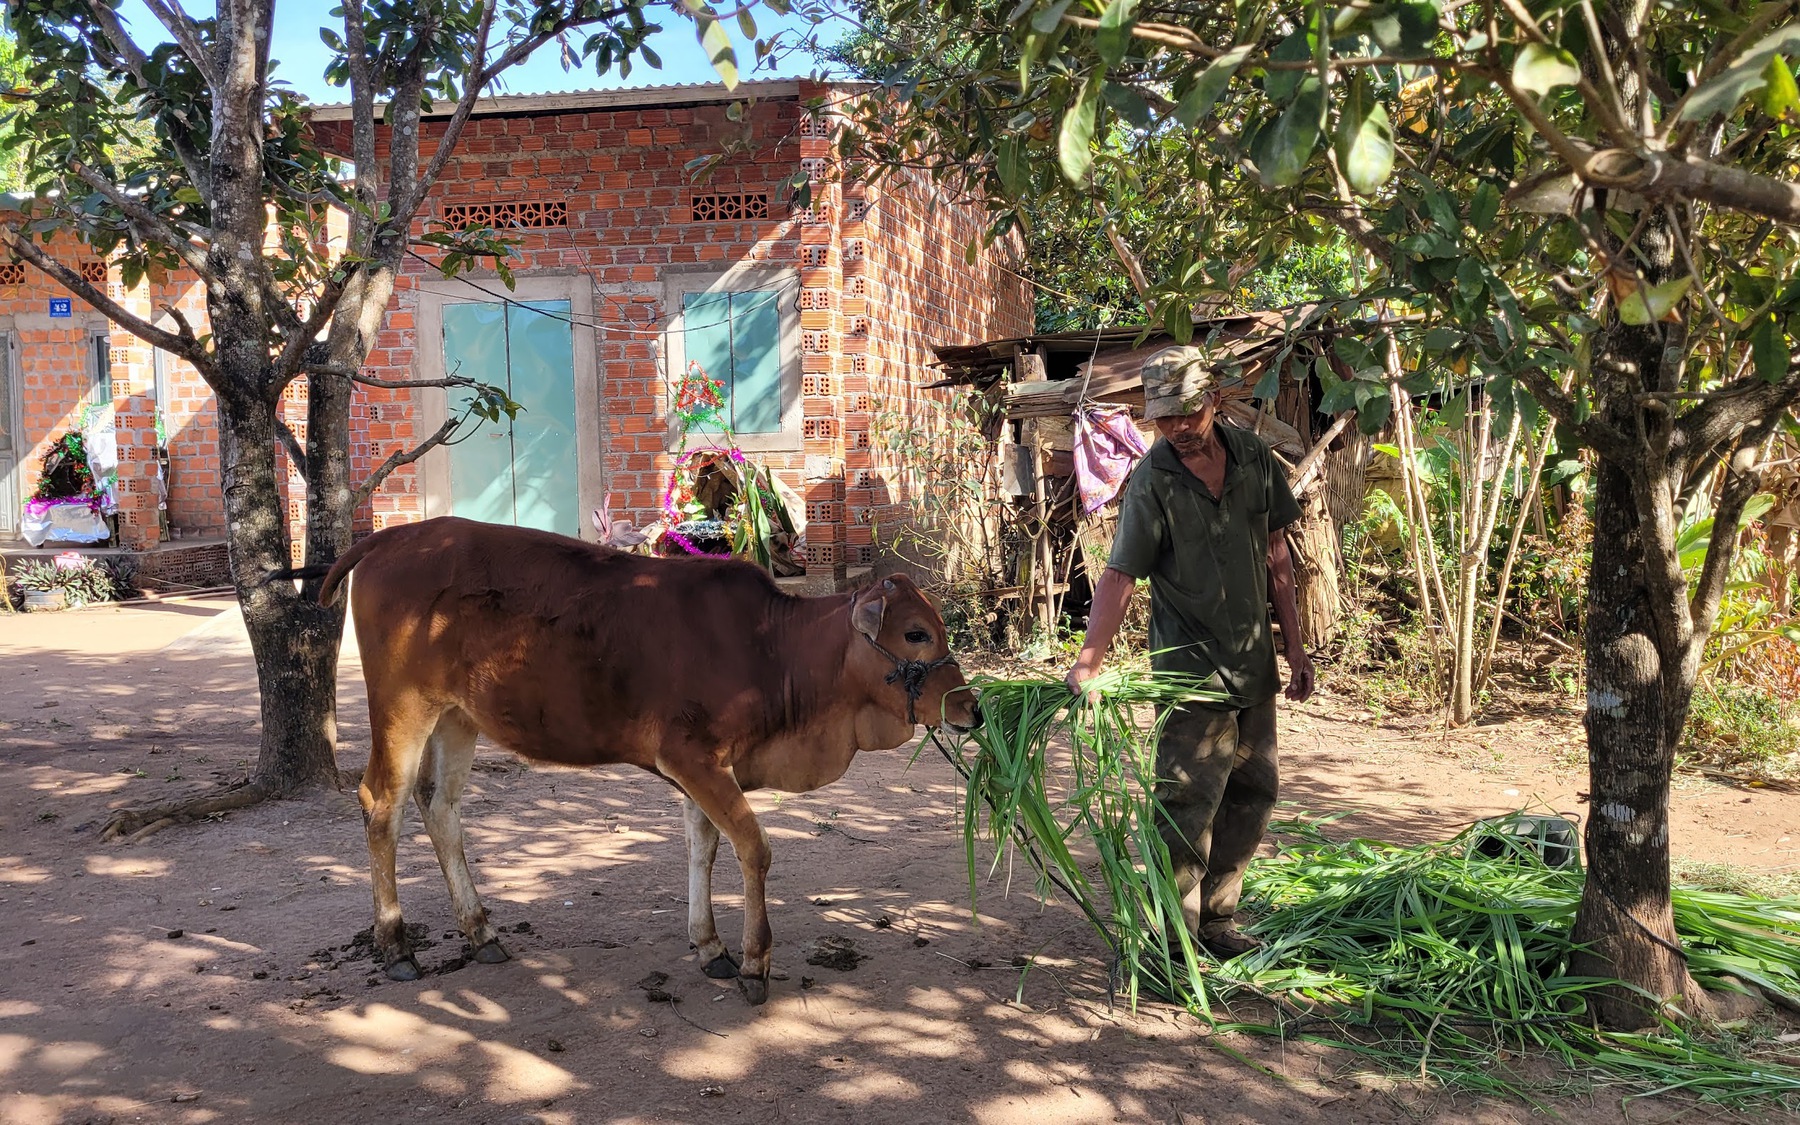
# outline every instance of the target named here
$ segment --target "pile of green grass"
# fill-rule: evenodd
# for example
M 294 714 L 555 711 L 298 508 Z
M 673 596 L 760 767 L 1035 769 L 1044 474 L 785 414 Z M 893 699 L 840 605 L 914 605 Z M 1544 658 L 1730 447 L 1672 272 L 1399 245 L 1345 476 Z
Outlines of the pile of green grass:
M 1624 1034 L 1600 1031 L 1586 1018 L 1588 993 L 1613 982 L 1568 975 L 1572 931 L 1584 881 L 1578 867 L 1548 868 L 1532 848 L 1513 843 L 1498 856 L 1481 855 L 1473 845 L 1496 827 L 1479 825 L 1444 843 L 1402 847 L 1363 840 L 1330 842 L 1313 823 L 1290 821 L 1274 826 L 1286 838 L 1276 858 L 1255 864 L 1246 883 L 1246 907 L 1261 915 L 1250 929 L 1268 944 L 1207 974 L 1217 999 L 1249 993 L 1278 1003 L 1278 1021 L 1245 1029 L 1307 1036 L 1383 1057 L 1411 1072 L 1433 1072 L 1449 1083 L 1492 1092 L 1523 1092 L 1532 1084 L 1513 1067 L 1521 1054 L 1545 1056 L 1641 1093 L 1682 1090 L 1734 1104 L 1786 1100 L 1800 1108 L 1800 1071 L 1781 1061 L 1778 1045 L 1729 1036 L 1705 1038 L 1671 1019 L 1653 1032 Z M 1777 900 L 1677 887 L 1673 894 L 1676 925 L 1697 983 L 1727 990 L 1747 981 L 1772 998 L 1800 1010 L 1800 899 Z
M 1451 1086 L 1527 1096 L 1541 1086 L 1520 1063 L 1547 1059 L 1594 1082 L 1620 1084 L 1632 1095 L 1679 1091 L 1730 1105 L 1777 1104 L 1800 1109 L 1800 1073 L 1793 1049 L 1743 1027 L 1704 1036 L 1673 1019 L 1649 1033 L 1623 1034 L 1597 1030 L 1587 1015 L 1589 993 L 1614 982 L 1568 976 L 1572 928 L 1584 881 L 1579 867 L 1548 868 L 1533 849 L 1518 842 L 1489 857 L 1473 847 L 1482 825 L 1444 843 L 1404 847 L 1363 840 L 1333 843 L 1314 822 L 1282 821 L 1278 856 L 1251 865 L 1244 905 L 1266 947 L 1221 965 L 1202 960 L 1187 936 L 1156 825 L 1162 813 L 1151 795 L 1160 709 L 1207 696 L 1191 679 L 1114 673 L 1095 685 L 1103 694 L 1095 706 L 1073 699 L 1059 681 L 978 679 L 984 721 L 951 756 L 967 778 L 964 827 L 973 897 L 984 866 L 994 871 L 1012 840 L 1037 871 L 1040 894 L 1057 888 L 1083 911 L 1115 955 L 1114 980 L 1133 1003 L 1144 990 L 1176 1000 L 1217 1027 L 1319 1041 L 1373 1057 L 1396 1072 L 1431 1076 Z M 1800 1011 L 1800 900 L 1678 888 L 1675 919 L 1695 978 L 1710 989 L 1747 981 L 1783 1005 Z M 1247 1023 L 1229 1013 L 1252 996 L 1275 1016 Z M 1067 785 L 1050 762 L 1053 742 L 1068 742 Z M 1076 855 L 1090 847 L 1098 863 L 1085 866 Z M 982 840 L 1000 845 L 984 865 Z

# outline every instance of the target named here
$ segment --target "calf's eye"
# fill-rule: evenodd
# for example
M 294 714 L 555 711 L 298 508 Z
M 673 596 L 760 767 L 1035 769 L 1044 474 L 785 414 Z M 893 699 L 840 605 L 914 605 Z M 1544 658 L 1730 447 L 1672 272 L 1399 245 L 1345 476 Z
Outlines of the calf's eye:
M 924 644 L 930 642 L 930 636 L 926 631 L 916 629 L 908 631 L 905 635 L 906 641 L 913 644 Z

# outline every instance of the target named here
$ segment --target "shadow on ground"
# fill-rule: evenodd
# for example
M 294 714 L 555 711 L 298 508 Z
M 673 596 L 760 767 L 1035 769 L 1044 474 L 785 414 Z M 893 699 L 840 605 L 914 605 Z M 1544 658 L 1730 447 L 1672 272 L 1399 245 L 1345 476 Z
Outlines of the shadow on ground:
M 216 616 L 174 642 L 108 656 L 0 639 L 0 1080 L 0 1121 L 28 1125 L 116 1122 L 843 1122 L 1248 1122 L 1525 1121 L 1530 1111 L 1353 1073 L 1353 1061 L 1305 1045 L 1211 1034 L 1171 1008 L 1113 1009 L 1106 998 L 1104 950 L 1074 909 L 1038 903 L 1027 870 L 1003 865 L 981 888 L 979 921 L 970 912 L 956 779 L 930 751 L 909 765 L 909 749 L 863 756 L 844 781 L 812 795 L 755 797 L 775 849 L 770 902 L 779 980 L 766 1007 L 745 1007 L 732 985 L 703 978 L 687 946 L 680 806 L 664 782 L 639 772 L 542 770 L 484 748 L 465 801 L 469 856 L 490 910 L 515 958 L 502 966 L 463 964 L 441 876 L 415 816 L 401 847 L 402 898 L 410 921 L 426 926 L 425 980 L 395 985 L 349 948 L 371 914 L 360 815 L 348 792 L 273 803 L 128 847 L 98 844 L 95 829 L 112 806 L 161 798 L 241 769 L 255 752 L 255 677 L 240 636 Z M 1429 778 L 1400 778 L 1404 765 L 1322 745 L 1290 755 L 1290 797 L 1317 810 L 1356 807 L 1356 830 L 1395 839 L 1443 838 L 1464 815 Z M 358 766 L 367 747 L 360 682 L 352 651 L 340 679 L 344 765 Z M 739 882 L 727 845 L 720 860 L 720 927 L 735 948 Z M 809 965 L 809 953 L 850 943 L 863 958 L 848 969 Z M 1605 1099 L 1557 1105 L 1577 1120 L 1621 1120 Z M 1290 744 L 1302 747 L 1323 721 L 1313 711 L 1291 717 Z

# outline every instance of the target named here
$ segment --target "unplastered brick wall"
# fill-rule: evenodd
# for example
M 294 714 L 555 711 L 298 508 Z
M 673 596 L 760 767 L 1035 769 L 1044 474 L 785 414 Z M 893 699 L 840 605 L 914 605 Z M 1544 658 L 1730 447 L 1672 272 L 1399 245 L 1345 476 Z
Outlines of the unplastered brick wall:
M 868 433 L 871 441 L 846 453 L 848 538 L 853 552 L 861 561 L 874 559 L 874 528 L 895 528 L 907 522 L 918 479 L 882 449 L 876 412 L 902 416 L 924 430 L 940 424 L 954 404 L 947 392 L 919 390 L 937 377 L 930 344 L 964 343 L 1029 334 L 1033 326 L 1033 303 L 1028 285 L 1011 270 L 1020 268 L 1023 248 L 1014 237 L 980 250 L 973 265 L 967 262 L 965 248 L 985 230 L 986 217 L 978 205 L 953 199 L 923 177 L 904 171 L 863 192 L 865 219 L 854 232 L 865 245 L 868 341 L 849 385 L 847 427 Z
M 95 388 L 95 338 L 102 339 L 111 358 L 113 401 L 119 440 L 120 537 L 128 546 L 144 546 L 156 542 L 156 500 L 149 476 L 153 471 L 153 437 L 148 437 L 153 416 L 148 386 L 129 369 L 130 349 L 118 347 L 119 337 L 106 320 L 51 277 L 28 264 L 0 272 L 0 327 L 11 333 L 15 342 L 13 384 L 18 400 L 19 430 L 15 446 L 20 463 L 13 479 L 21 501 L 37 488 L 43 458 L 53 441 L 79 424 Z M 71 267 L 116 300 L 126 297 L 116 282 L 108 280 L 106 265 L 89 248 L 70 238 L 56 238 L 46 248 L 53 258 Z M 51 301 L 70 300 L 68 317 L 50 316 Z
M 594 289 L 593 322 L 576 328 L 593 333 L 597 370 L 577 372 L 577 379 L 597 379 L 605 427 L 604 473 L 616 516 L 643 525 L 657 518 L 673 460 L 669 446 L 670 374 L 663 368 L 664 274 L 671 270 L 722 269 L 745 260 L 798 270 L 803 217 L 789 214 L 783 184 L 800 156 L 793 142 L 801 111 L 793 97 L 760 100 L 735 121 L 724 104 L 666 105 L 481 117 L 472 120 L 416 230 L 421 233 L 450 208 L 481 208 L 484 215 L 504 214 L 488 204 L 558 200 L 563 223 L 544 226 L 541 209 L 508 233 L 518 244 L 510 268 L 520 277 L 552 275 L 576 278 Z M 361 388 L 353 418 L 353 469 L 359 475 L 426 436 L 412 393 Z M 418 378 L 417 348 L 442 346 L 415 337 L 421 283 L 441 281 L 432 264 L 410 259 L 366 372 L 395 381 Z M 421 517 L 425 508 L 416 464 L 392 474 L 358 518 L 359 531 Z M 759 456 L 790 486 L 809 495 L 808 472 L 823 466 L 807 457 L 808 448 Z M 685 165 L 744 141 L 750 149 L 718 165 L 705 180 L 697 183 Z M 325 122 L 319 128 L 327 146 L 342 149 L 347 138 L 343 123 Z M 468 280 L 496 294 L 506 290 L 491 273 L 477 270 Z M 428 151 L 441 133 L 442 122 L 428 121 L 421 130 Z M 833 531 L 821 527 L 818 541 L 831 542 Z
M 848 543 L 843 507 L 845 491 L 846 426 L 845 391 L 854 354 L 866 343 L 848 336 L 848 319 L 865 311 L 846 295 L 850 279 L 864 267 L 845 258 L 843 191 L 834 172 L 835 117 L 829 111 L 802 115 L 796 126 L 799 168 L 808 178 L 809 205 L 798 212 L 804 449 L 808 466 L 804 496 L 808 513 L 807 569 L 841 579 L 854 559 Z
M 217 401 L 192 364 L 171 354 L 163 354 L 165 400 L 159 404 L 163 415 L 169 452 L 168 515 L 169 526 L 185 539 L 223 536 L 225 525 L 221 475 Z M 173 305 L 191 325 L 202 326 L 206 323 L 205 289 L 192 279 L 172 278 L 151 288 L 149 303 L 161 328 L 174 328 L 165 310 Z M 153 355 L 146 361 L 155 364 Z
M 797 273 L 802 430 L 800 449 L 756 455 L 804 497 L 809 513 L 807 571 L 841 579 L 845 566 L 869 561 L 874 467 L 869 405 L 878 386 L 911 396 L 916 383 L 932 378 L 924 343 L 1024 333 L 1030 326 L 1029 296 L 985 254 L 974 267 L 965 266 L 961 246 L 980 226 L 979 212 L 933 200 L 928 189 L 905 188 L 891 209 L 884 197 L 836 175 L 832 114 L 809 115 L 802 106 L 843 100 L 835 88 L 803 81 L 797 94 L 758 97 L 735 119 L 722 102 L 577 109 L 478 117 L 471 122 L 415 233 L 449 213 L 514 224 L 516 276 L 571 276 L 592 287 L 594 347 L 597 368 L 576 377 L 597 380 L 604 424 L 604 474 L 616 517 L 642 525 L 658 518 L 672 463 L 668 412 L 675 372 L 667 370 L 665 274 L 753 262 Z M 353 412 L 353 470 L 359 475 L 424 437 L 425 423 L 410 392 L 361 388 Z M 417 348 L 442 345 L 416 336 L 421 286 L 443 284 L 431 265 L 410 258 L 366 371 L 393 381 L 419 378 Z M 417 464 L 392 474 L 357 521 L 359 532 L 424 515 Z M 812 180 L 807 207 L 792 207 L 785 182 L 799 170 Z M 321 122 L 321 137 L 335 152 L 347 149 L 347 123 Z M 733 154 L 696 182 L 687 164 L 726 151 Z M 492 293 L 505 293 L 493 274 L 477 271 L 468 280 Z M 421 137 L 428 151 L 442 130 L 441 122 L 426 122 Z M 894 241 L 894 232 L 909 227 L 916 236 Z
M 206 588 L 227 585 L 231 580 L 227 545 L 221 541 L 190 546 L 172 544 L 140 554 L 138 558 L 140 577 L 157 583 Z

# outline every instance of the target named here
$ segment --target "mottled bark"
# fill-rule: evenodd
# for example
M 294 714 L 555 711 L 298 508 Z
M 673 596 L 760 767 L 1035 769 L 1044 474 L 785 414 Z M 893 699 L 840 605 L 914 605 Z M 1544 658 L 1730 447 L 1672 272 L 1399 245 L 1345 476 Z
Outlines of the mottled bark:
M 298 594 L 291 582 L 268 581 L 268 575 L 289 565 L 289 536 L 278 485 L 273 401 L 220 397 L 220 423 L 229 552 L 234 583 L 257 667 L 262 719 L 259 750 L 252 777 L 269 794 L 285 793 L 310 782 L 335 780 L 335 681 L 342 615 Z
M 1676 747 L 1670 728 L 1684 718 L 1692 688 L 1677 698 L 1666 694 L 1666 656 L 1659 648 L 1646 588 L 1643 535 L 1632 497 L 1633 483 L 1627 473 L 1603 460 L 1597 472 L 1592 565 L 1589 584 L 1585 650 L 1588 681 L 1586 725 L 1590 759 L 1590 812 L 1586 834 L 1588 875 L 1573 937 L 1588 947 L 1572 960 L 1574 975 L 1617 978 L 1660 1000 L 1673 1000 L 1686 1007 L 1700 999 L 1678 948 L 1671 907 L 1668 799 Z M 1641 1027 L 1655 1020 L 1657 1004 L 1636 991 L 1618 987 L 1597 994 L 1597 1017 L 1606 1027 Z
M 1571 961 L 1574 974 L 1616 978 L 1632 985 L 1596 993 L 1596 1016 L 1605 1027 L 1630 1028 L 1652 1024 L 1663 1001 L 1690 1012 L 1707 1002 L 1688 972 L 1673 926 L 1668 801 L 1676 747 L 1686 719 L 1696 668 L 1685 656 L 1694 639 L 1685 578 L 1673 557 L 1675 528 L 1671 508 L 1679 475 L 1667 461 L 1672 417 L 1639 397 L 1646 392 L 1667 391 L 1683 370 L 1684 336 L 1677 325 L 1632 326 L 1616 320 L 1599 336 L 1593 367 L 1597 417 L 1617 433 L 1638 435 L 1629 459 L 1603 455 L 1597 461 L 1585 649 L 1589 690 L 1585 718 L 1590 760 L 1590 809 L 1586 845 L 1589 872 L 1573 936 L 1587 947 Z M 1674 233 L 1667 214 L 1659 209 L 1644 221 L 1631 262 L 1650 284 L 1660 283 L 1675 273 Z

